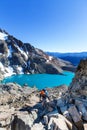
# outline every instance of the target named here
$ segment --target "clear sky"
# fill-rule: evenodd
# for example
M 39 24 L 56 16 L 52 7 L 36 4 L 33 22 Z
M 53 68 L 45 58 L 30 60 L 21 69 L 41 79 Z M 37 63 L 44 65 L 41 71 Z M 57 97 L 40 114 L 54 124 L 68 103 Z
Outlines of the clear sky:
M 12 35 L 21 40 L 24 42 L 28 42 L 32 44 L 33 46 L 41 49 L 45 51 L 64 52 L 76 52 L 87 51 L 87 0 L 0 0 L 0 27 L 5 30 Z

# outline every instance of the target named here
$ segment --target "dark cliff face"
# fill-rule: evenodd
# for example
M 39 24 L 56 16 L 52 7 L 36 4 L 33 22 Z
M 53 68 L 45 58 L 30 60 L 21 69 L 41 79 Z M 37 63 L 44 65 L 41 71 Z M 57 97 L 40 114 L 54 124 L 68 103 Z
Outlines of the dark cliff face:
M 48 73 L 55 74 L 62 73 L 62 67 L 68 66 L 72 68 L 72 65 L 69 63 L 63 61 L 59 59 L 54 58 L 51 56 L 49 56 L 41 50 L 33 47 L 32 45 L 28 43 L 24 43 L 21 41 L 10 35 L 6 32 L 2 30 L 0 30 L 0 71 L 5 75 L 3 76 L 8 76 L 14 74 L 31 73 L 31 74 L 36 73 Z
M 78 65 L 76 73 L 74 78 L 71 84 L 69 89 L 73 92 L 77 92 L 75 93 L 82 95 L 87 96 L 87 59 L 83 59 L 85 60 L 81 60 L 79 65 Z

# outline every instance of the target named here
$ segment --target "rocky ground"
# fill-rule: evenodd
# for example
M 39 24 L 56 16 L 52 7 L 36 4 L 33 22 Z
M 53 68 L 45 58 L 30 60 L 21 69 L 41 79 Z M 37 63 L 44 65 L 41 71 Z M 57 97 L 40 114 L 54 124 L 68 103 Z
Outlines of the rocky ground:
M 86 120 L 87 122 L 86 103 L 86 99 L 83 98 L 83 97 L 79 99 L 79 98 L 74 100 L 68 93 L 68 87 L 63 85 L 64 86 L 56 87 L 51 89 L 49 88 L 47 89 L 49 94 L 50 100 L 47 99 L 47 101 L 43 107 L 43 102 L 40 102 L 39 95 L 39 91 L 35 88 L 31 88 L 24 86 L 23 88 L 17 84 L 9 83 L 10 84 L 0 85 L 0 130 L 82 130 L 87 127 Z
M 87 65 L 87 60 L 82 60 L 84 61 L 81 61 L 78 67 L 74 78 L 69 88 L 65 85 L 58 87 L 51 88 L 47 88 L 49 95 L 50 100 L 47 99 L 47 100 L 43 106 L 43 102 L 40 102 L 39 95 L 39 91 L 35 88 L 30 88 L 26 86 L 22 87 L 17 84 L 11 83 L 2 85 L 1 83 L 0 88 L 0 130 L 87 130 L 87 84 L 86 86 L 87 80 L 87 75 L 86 71 Z

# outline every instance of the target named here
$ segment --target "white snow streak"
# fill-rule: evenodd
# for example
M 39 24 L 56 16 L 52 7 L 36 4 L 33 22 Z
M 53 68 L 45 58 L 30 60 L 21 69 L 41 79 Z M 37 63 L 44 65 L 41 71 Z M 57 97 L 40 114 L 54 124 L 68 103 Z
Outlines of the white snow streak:
M 11 46 L 9 46 L 8 53 L 8 57 L 12 57 L 12 53 L 13 51 Z
M 28 58 L 27 54 L 16 45 L 15 46 L 20 52 L 20 53 L 24 55 L 27 60 Z
M 6 40 L 8 35 L 4 33 L 0 32 L 0 40 Z
M 17 70 L 18 70 L 20 74 L 23 74 L 23 68 L 21 66 L 17 66 Z
M 7 77 L 12 75 L 16 73 L 12 72 L 14 71 L 12 67 L 8 66 L 10 67 L 4 67 L 2 63 L 0 61 L 0 68 L 3 73 L 4 71 L 4 76 Z
M 49 56 L 49 60 L 48 58 L 46 62 L 50 62 L 53 58 L 52 56 Z

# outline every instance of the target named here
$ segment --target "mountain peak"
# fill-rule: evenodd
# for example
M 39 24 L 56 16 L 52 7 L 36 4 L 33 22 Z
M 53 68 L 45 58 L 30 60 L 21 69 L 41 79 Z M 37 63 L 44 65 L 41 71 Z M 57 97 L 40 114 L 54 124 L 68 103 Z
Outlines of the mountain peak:
M 11 35 L 10 35 L 5 31 L 0 29 L 0 72 L 4 77 L 9 76 L 13 74 L 24 74 L 43 73 L 48 73 L 55 74 L 62 73 L 62 67 L 66 66 L 67 64 L 67 63 L 63 61 L 63 62 L 58 59 L 49 56 L 41 50 L 32 46 L 31 44 L 25 43 L 24 43 L 20 40 L 19 40 Z M 69 64 L 69 68 L 71 67 L 72 69 L 72 65 Z
M 0 32 L 0 40 L 6 40 L 8 35 L 3 32 Z
M 8 35 L 10 34 L 5 30 L 0 28 L 0 32 Z

